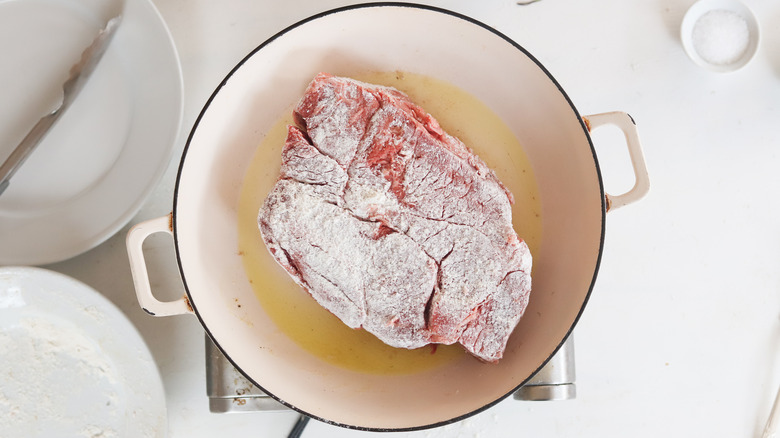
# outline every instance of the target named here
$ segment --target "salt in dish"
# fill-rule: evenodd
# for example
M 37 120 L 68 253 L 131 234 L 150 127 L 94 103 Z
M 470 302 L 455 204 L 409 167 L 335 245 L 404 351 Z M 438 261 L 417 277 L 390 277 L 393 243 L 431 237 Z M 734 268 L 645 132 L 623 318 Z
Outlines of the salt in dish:
M 697 64 L 710 70 L 718 72 L 728 72 L 737 70 L 744 66 L 750 61 L 757 51 L 759 39 L 759 28 L 755 17 L 747 6 L 737 1 L 731 0 L 700 0 L 689 9 L 683 20 L 681 28 L 681 39 L 685 50 L 689 57 Z

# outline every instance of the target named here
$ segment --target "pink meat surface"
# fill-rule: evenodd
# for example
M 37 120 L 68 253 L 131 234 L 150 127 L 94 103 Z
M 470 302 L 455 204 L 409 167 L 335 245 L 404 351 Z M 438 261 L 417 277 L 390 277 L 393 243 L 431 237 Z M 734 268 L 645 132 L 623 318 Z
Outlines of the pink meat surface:
M 491 170 L 460 141 L 444 132 L 436 120 L 395 89 L 320 73 L 310 84 L 294 112 L 297 126 L 290 126 L 282 155 L 281 175 L 258 214 L 258 224 L 265 243 L 277 262 L 324 307 L 352 328 L 362 327 L 390 346 L 415 349 L 430 343 L 459 344 L 475 356 L 490 363 L 501 359 L 509 337 L 524 312 L 530 292 L 532 259 L 528 248 L 511 227 L 512 196 Z

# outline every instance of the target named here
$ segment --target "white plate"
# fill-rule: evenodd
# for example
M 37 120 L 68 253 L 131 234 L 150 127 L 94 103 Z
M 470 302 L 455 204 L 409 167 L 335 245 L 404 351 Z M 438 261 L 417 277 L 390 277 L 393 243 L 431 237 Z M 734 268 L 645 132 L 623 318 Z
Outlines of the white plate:
M 133 325 L 111 302 L 89 287 L 67 276 L 40 268 L 0 267 L 0 390 L 0 437 L 164 437 L 167 433 L 167 417 L 163 387 L 159 373 L 148 349 Z
M 94 247 L 115 233 L 132 218 L 167 168 L 180 127 L 182 115 L 182 76 L 178 57 L 167 27 L 150 0 L 127 0 L 123 20 L 102 61 L 75 102 L 12 179 L 9 188 L 0 198 L 0 264 L 45 264 L 67 259 Z M 4 160 L 33 124 L 56 103 L 68 71 L 97 33 L 115 1 L 95 0 L 0 0 L 0 51 L 4 57 L 0 75 L 0 96 L 4 97 L 0 110 L 0 160 Z

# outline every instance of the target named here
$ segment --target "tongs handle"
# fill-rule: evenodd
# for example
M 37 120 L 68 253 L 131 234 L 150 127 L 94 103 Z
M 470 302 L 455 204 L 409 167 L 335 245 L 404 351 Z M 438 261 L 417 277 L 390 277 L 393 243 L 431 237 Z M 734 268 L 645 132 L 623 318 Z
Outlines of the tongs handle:
M 780 389 L 777 394 L 771 411 L 764 430 L 761 438 L 777 438 L 780 431 Z
M 8 186 L 11 178 L 38 145 L 59 118 L 62 113 L 61 106 L 40 119 L 11 153 L 6 160 L 0 167 L 0 196 Z
M 109 20 L 90 45 L 82 52 L 80 60 L 71 67 L 68 78 L 63 85 L 63 96 L 56 108 L 38 121 L 0 167 L 0 196 L 9 185 L 10 179 L 47 134 L 55 123 L 73 102 L 95 69 L 106 50 L 122 18 L 121 13 Z

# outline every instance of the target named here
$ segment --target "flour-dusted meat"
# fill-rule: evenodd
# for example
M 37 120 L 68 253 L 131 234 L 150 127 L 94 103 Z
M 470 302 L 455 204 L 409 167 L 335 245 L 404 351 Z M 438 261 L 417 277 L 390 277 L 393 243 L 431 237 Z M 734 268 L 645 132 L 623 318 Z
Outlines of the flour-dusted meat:
M 283 152 L 280 178 L 259 212 L 258 222 L 264 241 L 275 259 L 323 306 L 353 328 L 362 327 L 393 347 L 416 348 L 431 343 L 461 343 L 471 354 L 491 363 L 501 358 L 508 339 L 527 306 L 531 283 L 531 256 L 525 243 L 514 232 L 511 221 L 511 195 L 489 168 L 460 141 L 444 132 L 434 119 L 397 90 L 320 73 L 311 83 L 294 112 L 297 127 L 291 125 Z

